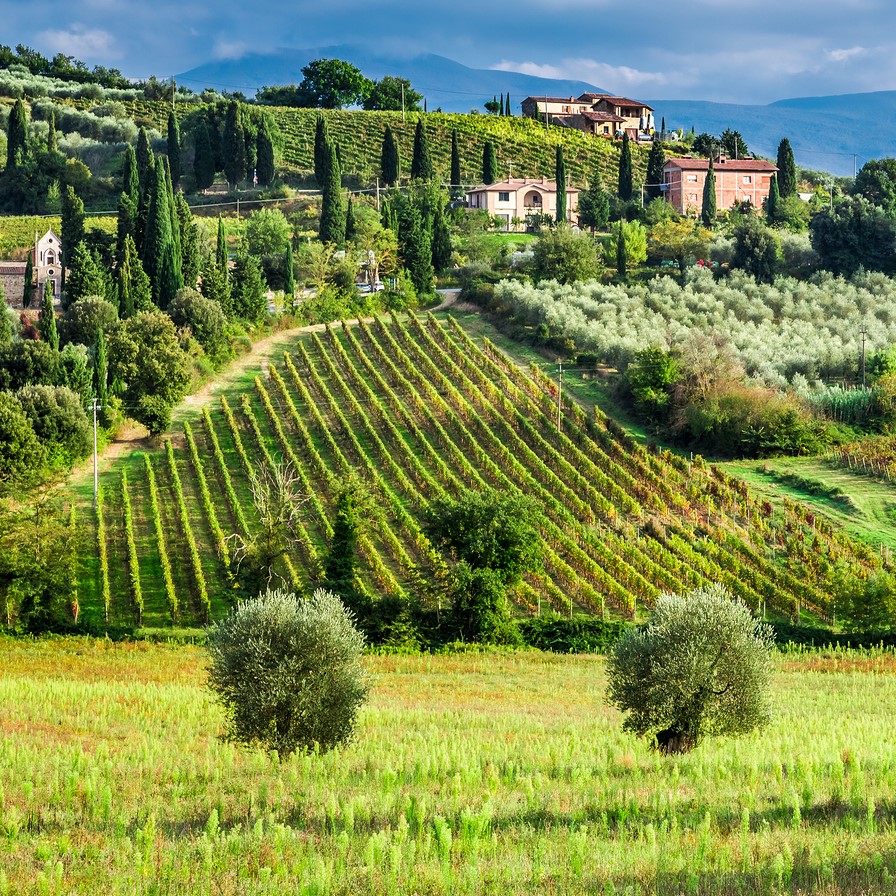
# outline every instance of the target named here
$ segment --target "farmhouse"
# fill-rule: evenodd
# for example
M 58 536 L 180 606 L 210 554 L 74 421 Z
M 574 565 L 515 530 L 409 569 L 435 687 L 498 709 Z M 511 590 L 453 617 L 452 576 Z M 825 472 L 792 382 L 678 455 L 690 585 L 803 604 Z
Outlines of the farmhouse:
M 771 180 L 778 168 L 769 161 L 754 159 L 731 159 L 721 156 L 713 161 L 716 181 L 716 204 L 719 211 L 729 210 L 737 202 L 748 202 L 756 208 L 761 208 L 770 191 Z M 668 202 L 681 214 L 700 214 L 702 210 L 703 191 L 710 160 L 702 158 L 676 158 L 668 160 L 663 169 L 663 194 Z
M 35 287 L 30 303 L 33 307 L 39 303 L 44 291 L 45 285 L 49 281 L 55 304 L 59 302 L 61 278 L 61 240 L 54 230 L 50 229 L 42 236 L 35 234 L 34 248 L 30 251 L 33 271 L 32 276 Z M 17 307 L 22 307 L 26 261 L 0 261 L 0 281 L 8 304 Z
M 650 136 L 654 128 L 653 108 L 642 102 L 624 97 L 595 93 L 584 93 L 578 97 L 561 98 L 553 97 L 528 97 L 521 103 L 524 117 L 546 119 L 556 125 L 574 128 L 592 134 L 614 138 L 627 131 L 631 140 Z
M 537 215 L 548 215 L 555 219 L 557 208 L 557 183 L 546 179 L 510 178 L 497 183 L 477 186 L 467 193 L 467 204 L 470 209 L 485 209 L 494 217 L 503 218 L 505 231 L 525 229 L 527 220 Z M 573 222 L 577 217 L 574 213 L 578 206 L 578 190 L 567 185 L 566 192 L 568 221 Z

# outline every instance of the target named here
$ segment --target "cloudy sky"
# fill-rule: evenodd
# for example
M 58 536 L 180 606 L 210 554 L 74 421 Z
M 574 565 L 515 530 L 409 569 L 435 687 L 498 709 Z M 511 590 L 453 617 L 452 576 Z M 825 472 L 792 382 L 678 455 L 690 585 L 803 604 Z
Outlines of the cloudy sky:
M 352 43 L 391 54 L 437 53 L 477 68 L 498 68 L 588 81 L 614 91 L 658 99 L 705 99 L 726 102 L 763 103 L 787 97 L 896 89 L 896 7 L 886 0 L 678 0 L 672 3 L 655 0 L 430 0 L 426 2 L 350 0 L 252 0 L 41 0 L 0 0 L 1 43 L 30 45 L 48 56 L 61 51 L 93 64 L 113 65 L 132 77 L 178 73 L 208 61 L 276 47 L 307 47 Z

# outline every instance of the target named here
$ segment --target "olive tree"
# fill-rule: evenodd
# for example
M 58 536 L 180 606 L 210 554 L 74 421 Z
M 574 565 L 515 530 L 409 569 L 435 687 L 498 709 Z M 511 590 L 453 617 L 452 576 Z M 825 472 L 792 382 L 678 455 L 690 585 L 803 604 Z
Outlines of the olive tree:
M 608 661 L 608 702 L 628 714 L 623 729 L 651 739 L 661 753 L 684 753 L 696 747 L 706 735 L 742 735 L 766 723 L 770 718 L 769 692 L 773 638 L 770 628 L 753 617 L 748 607 L 732 599 L 723 586 L 711 585 L 682 596 L 667 594 L 659 598 L 646 628 L 629 630 L 617 643 Z
M 315 749 L 327 750 L 351 738 L 357 713 L 368 692 L 367 678 L 360 659 L 365 642 L 339 597 L 319 588 L 308 600 L 282 590 L 268 590 L 255 598 L 239 603 L 227 618 L 209 628 L 208 640 L 210 659 L 208 685 L 224 707 L 228 737 L 236 742 L 259 746 L 284 754 Z

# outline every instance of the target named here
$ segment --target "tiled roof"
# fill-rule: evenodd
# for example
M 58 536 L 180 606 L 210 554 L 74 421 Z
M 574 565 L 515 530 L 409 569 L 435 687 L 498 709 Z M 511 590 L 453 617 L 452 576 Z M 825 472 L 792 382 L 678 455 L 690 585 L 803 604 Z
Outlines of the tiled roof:
M 724 170 L 747 171 L 766 171 L 770 173 L 778 170 L 776 166 L 767 160 L 755 159 L 715 159 L 714 166 L 716 171 Z M 664 168 L 675 167 L 684 170 L 708 170 L 709 160 L 704 158 L 674 158 L 667 161 Z
M 584 93 L 577 99 L 584 102 L 595 103 L 602 100 L 610 103 L 614 105 L 625 106 L 634 106 L 644 108 L 653 111 L 651 107 L 643 102 L 624 97 L 614 96 L 608 94 L 588 93 Z
M 546 102 L 551 103 L 574 103 L 580 101 L 573 97 L 556 97 L 534 96 L 528 96 L 523 102 L 527 100 L 531 100 L 542 103 Z
M 529 178 L 511 178 L 506 180 L 488 185 L 478 185 L 467 192 L 477 192 L 515 191 L 525 187 L 534 187 L 548 193 L 552 192 L 556 192 L 556 182 L 543 178 L 539 179 Z M 567 192 L 577 192 L 574 188 L 567 186 Z
M 587 119 L 593 121 L 615 122 L 620 123 L 625 121 L 627 119 L 605 112 L 597 112 L 589 110 L 578 114 L 580 114 Z

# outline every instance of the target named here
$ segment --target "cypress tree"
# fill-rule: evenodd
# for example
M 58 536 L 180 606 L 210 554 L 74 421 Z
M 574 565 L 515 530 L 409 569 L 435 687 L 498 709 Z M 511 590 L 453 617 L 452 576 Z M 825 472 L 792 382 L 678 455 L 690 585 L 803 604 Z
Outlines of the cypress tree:
M 176 188 L 179 184 L 182 171 L 181 166 L 181 146 L 179 125 L 175 114 L 172 110 L 168 115 L 167 128 L 167 154 L 172 184 Z
M 136 151 L 136 155 L 139 189 L 142 196 L 147 190 L 147 180 L 154 168 L 154 154 L 145 128 L 141 127 L 138 134 Z
M 497 182 L 498 177 L 498 170 L 496 153 L 494 145 L 489 139 L 484 143 L 483 152 L 482 175 L 483 183 L 487 185 Z
M 222 149 L 221 132 L 217 109 L 213 106 L 209 106 L 206 117 L 206 122 L 213 161 L 214 172 L 223 171 L 224 162 Z
M 384 133 L 381 150 L 381 173 L 384 183 L 389 186 L 395 185 L 398 181 L 400 176 L 400 161 L 397 143 L 391 128 L 387 125 Z
M 665 120 L 664 115 L 661 120 L 661 133 L 663 140 L 665 136 L 666 127 L 665 124 Z
M 26 259 L 23 292 L 23 308 L 30 308 L 32 303 L 34 290 L 32 254 L 29 252 Z M 5 300 L 0 295 L 0 314 L 5 314 Z
M 122 192 L 118 203 L 116 249 L 116 259 L 120 260 L 123 255 L 125 240 L 128 235 L 135 239 L 137 223 L 137 206 L 127 193 Z
M 12 342 L 13 334 L 12 323 L 6 303 L 6 298 L 2 286 L 0 286 L 0 349 L 7 347 Z
M 140 195 L 140 177 L 137 157 L 134 148 L 130 143 L 125 146 L 122 168 L 122 177 L 121 192 L 127 195 L 132 201 L 135 207 L 135 215 Z
M 442 271 L 450 265 L 452 248 L 449 228 L 441 201 L 436 208 L 433 222 L 432 245 L 432 260 L 433 268 L 437 271 Z
M 295 299 L 294 261 L 292 239 L 287 240 L 284 267 L 284 294 L 291 300 Z
M 172 240 L 164 245 L 159 276 L 157 295 L 159 305 L 163 310 L 167 309 L 177 293 L 184 286 L 180 268 L 180 260 L 176 253 L 176 249 Z
M 336 515 L 333 525 L 333 535 L 324 570 L 324 586 L 345 601 L 352 602 L 356 595 L 354 582 L 355 578 L 356 555 L 359 520 L 353 491 L 349 488 L 344 488 L 337 497 Z
M 351 194 L 348 199 L 346 211 L 346 216 L 345 237 L 346 241 L 350 241 L 354 239 L 356 235 L 356 229 L 353 202 Z
M 125 240 L 124 251 L 118 265 L 116 281 L 119 314 L 122 319 L 132 317 L 137 311 L 147 309 L 152 305 L 151 290 L 149 279 L 138 256 L 136 245 L 132 237 L 128 235 Z
M 778 185 L 778 177 L 773 175 L 771 178 L 769 194 L 766 203 L 766 216 L 767 222 L 771 225 L 779 224 L 780 204 L 780 193 Z
M 222 141 L 222 152 L 224 160 L 224 174 L 232 190 L 236 189 L 245 177 L 247 162 L 245 140 L 245 134 L 242 124 L 239 104 L 234 100 L 228 106 Z
M 7 131 L 7 152 L 6 169 L 10 172 L 24 164 L 27 153 L 27 122 L 24 104 L 21 99 L 17 99 L 9 115 Z
M 450 184 L 452 191 L 459 192 L 461 184 L 461 172 L 457 129 L 452 130 Z
M 59 338 L 53 301 L 51 282 L 47 279 L 39 313 L 38 331 L 42 340 L 48 344 L 56 352 L 59 348 Z
M 503 92 L 500 99 L 499 112 L 500 117 L 505 117 L 505 110 L 504 95 Z
M 162 302 L 163 288 L 163 270 L 167 255 L 169 268 L 173 261 L 174 244 L 172 230 L 172 220 L 165 174 L 161 158 L 155 168 L 154 186 L 149 203 L 143 245 L 142 260 L 151 284 L 153 301 L 160 307 L 168 307 Z M 170 282 L 166 282 L 164 289 L 166 294 L 170 286 Z M 170 278 L 170 271 L 164 275 Z
M 184 286 L 194 289 L 199 276 L 200 260 L 198 228 L 190 209 L 181 191 L 178 191 L 175 197 L 175 206 L 177 214 L 180 237 L 181 261 L 181 269 Z
M 193 170 L 196 188 L 200 191 L 204 191 L 213 184 L 215 172 L 214 158 L 207 124 L 204 120 L 200 119 L 194 132 L 194 157 Z
M 431 240 L 420 210 L 414 202 L 406 201 L 403 207 L 399 223 L 399 246 L 404 265 L 418 294 L 430 294 L 433 290 L 433 273 Z
M 52 156 L 58 152 L 57 135 L 55 119 L 55 112 L 51 111 L 48 120 L 47 152 Z
M 263 316 L 267 305 L 265 294 L 266 286 L 259 259 L 241 251 L 235 262 L 231 300 L 231 313 L 239 318 L 251 321 L 257 321 Z
M 84 238 L 84 204 L 71 185 L 67 185 L 62 197 L 61 214 L 61 281 L 62 301 L 66 302 L 65 284 L 66 280 L 66 269 L 71 266 L 71 256 L 74 249 Z
M 506 95 L 505 110 L 505 115 L 511 118 L 513 114 L 511 108 L 510 94 L 508 90 Z
M 67 290 L 67 305 L 70 305 L 87 296 L 99 296 L 106 298 L 111 292 L 109 276 L 94 253 L 89 250 L 86 243 L 82 241 L 76 246 L 71 254 L 70 269 Z
M 627 277 L 627 248 L 625 226 L 622 220 L 617 223 L 616 234 L 616 259 L 617 273 L 620 279 L 624 281 Z
M 275 160 L 273 140 L 271 135 L 269 119 L 267 115 L 263 115 L 258 130 L 256 142 L 257 165 L 256 170 L 259 184 L 266 187 L 273 181 L 275 173 Z
M 627 133 L 623 133 L 623 137 L 619 163 L 618 178 L 618 194 L 619 198 L 626 202 L 631 199 L 633 192 L 633 168 L 630 141 Z
M 650 198 L 656 198 L 662 195 L 660 185 L 663 183 L 664 173 L 663 169 L 666 162 L 664 152 L 660 141 L 655 139 L 652 144 L 648 157 L 646 174 L 647 186 L 647 193 Z
M 341 172 L 335 149 L 332 144 L 328 144 L 327 160 L 324 167 L 323 176 L 324 180 L 319 235 L 320 241 L 332 243 L 338 248 L 343 248 L 345 240 L 346 212 L 341 183 Z
M 319 112 L 316 121 L 314 151 L 314 175 L 319 188 L 323 189 L 326 176 L 325 170 L 327 163 L 328 152 L 327 147 L 330 141 L 327 123 L 324 115 Z
M 251 185 L 255 185 L 254 180 L 257 175 L 257 150 L 258 128 L 249 116 L 244 116 L 242 120 L 244 134 L 244 138 L 246 161 L 246 171 L 245 178 Z
M 558 144 L 556 148 L 555 170 L 556 188 L 556 222 L 567 222 L 567 196 L 566 169 L 562 145 Z
M 715 221 L 717 209 L 716 194 L 716 181 L 713 161 L 710 157 L 708 169 L 703 189 L 701 216 L 702 223 L 707 227 L 712 227 Z
M 422 118 L 418 118 L 415 132 L 411 170 L 411 180 L 418 180 L 431 181 L 434 177 L 434 170 L 428 144 L 428 140 Z
M 217 268 L 226 273 L 229 267 L 229 260 L 224 223 L 223 219 L 219 216 L 217 228 L 216 241 L 216 251 L 215 256 Z
M 105 337 L 102 328 L 98 326 L 95 339 L 93 358 L 94 362 L 93 369 L 95 394 L 99 405 L 104 409 L 108 402 L 108 364 Z
M 780 141 L 777 153 L 777 166 L 779 170 L 777 175 L 780 198 L 786 198 L 796 193 L 797 184 L 795 163 L 792 149 L 788 138 L 784 138 Z
M 181 228 L 167 157 L 162 157 L 161 162 L 167 196 L 167 203 L 169 211 L 172 242 L 172 262 L 176 271 L 176 275 L 182 279 L 182 251 Z

